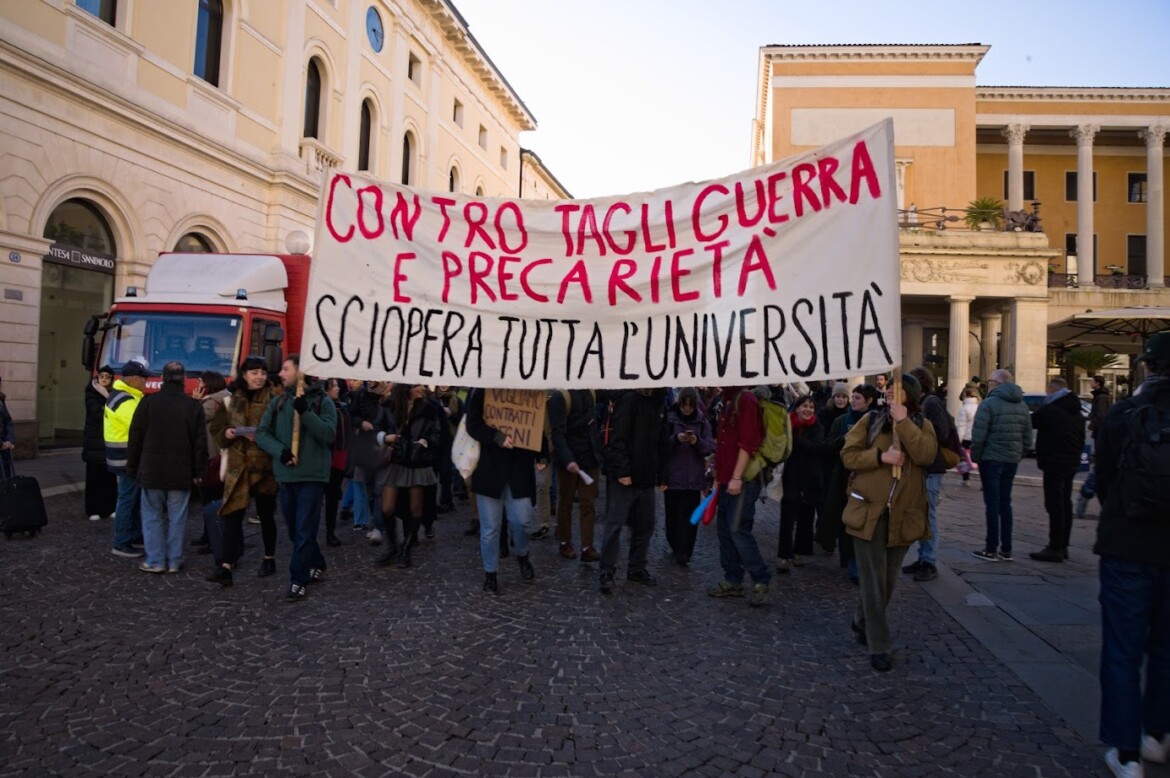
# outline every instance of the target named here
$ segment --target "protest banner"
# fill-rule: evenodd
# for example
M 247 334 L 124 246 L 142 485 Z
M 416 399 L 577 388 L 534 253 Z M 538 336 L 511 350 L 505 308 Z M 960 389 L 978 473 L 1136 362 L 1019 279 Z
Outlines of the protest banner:
M 653 192 L 591 200 L 535 201 L 419 191 L 333 170 L 324 177 L 306 310 L 301 367 L 311 374 L 403 382 L 507 388 L 706 386 L 772 384 L 890 371 L 901 359 L 901 329 L 892 122 L 887 120 L 837 143 L 716 181 L 687 184 Z
M 486 424 L 506 435 L 512 436 L 515 447 L 540 452 L 544 428 L 546 393 L 542 390 L 526 390 L 499 388 L 485 389 L 483 417 Z

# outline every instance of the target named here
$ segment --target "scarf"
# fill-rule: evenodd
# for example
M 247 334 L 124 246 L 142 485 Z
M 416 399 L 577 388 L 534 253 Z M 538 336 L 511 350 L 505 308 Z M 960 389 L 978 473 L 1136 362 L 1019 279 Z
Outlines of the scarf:
M 105 398 L 108 399 L 109 395 L 109 389 L 101 385 L 96 378 L 91 380 L 91 384 L 94 389 Z
M 1047 405 L 1070 393 L 1069 389 L 1066 387 L 1057 390 L 1046 397 L 1043 404 Z
M 1135 392 L 1134 395 L 1150 392 L 1159 391 L 1167 387 L 1170 382 L 1170 376 L 1166 376 L 1150 374 L 1142 383 Z
M 817 418 L 815 414 L 809 417 L 808 420 L 802 420 L 800 416 L 795 412 L 790 412 L 791 424 L 794 430 L 797 429 L 802 429 L 810 427 L 817 423 Z

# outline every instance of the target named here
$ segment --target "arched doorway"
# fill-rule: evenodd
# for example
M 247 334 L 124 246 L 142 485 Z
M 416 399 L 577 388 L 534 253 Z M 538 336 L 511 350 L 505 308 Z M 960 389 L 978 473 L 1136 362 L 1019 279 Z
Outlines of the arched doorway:
M 74 197 L 58 204 L 44 225 L 43 236 L 53 242 L 43 259 L 42 268 L 38 354 L 37 412 L 39 447 L 77 445 L 81 442 L 85 419 L 84 388 L 90 376 L 80 359 L 81 332 L 90 316 L 108 310 L 112 301 L 117 248 L 109 220 L 92 201 Z

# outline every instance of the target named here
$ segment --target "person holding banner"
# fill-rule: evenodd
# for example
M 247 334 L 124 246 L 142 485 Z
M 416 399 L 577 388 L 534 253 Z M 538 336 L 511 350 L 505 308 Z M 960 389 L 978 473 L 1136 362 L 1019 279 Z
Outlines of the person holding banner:
M 554 458 L 557 465 L 557 495 L 556 530 L 562 559 L 576 559 L 577 553 L 572 546 L 572 515 L 574 502 L 578 503 L 580 530 L 581 562 L 595 562 L 601 557 L 594 547 L 595 506 L 599 490 L 601 457 L 598 448 L 598 438 L 595 434 L 595 391 L 587 389 L 555 390 L 549 393 L 548 402 L 549 425 Z
M 300 372 L 298 355 L 290 355 L 283 364 L 280 375 L 286 389 L 282 395 L 269 404 L 255 433 L 257 445 L 273 458 L 273 469 L 279 488 L 279 498 L 293 549 L 290 559 L 290 586 L 285 599 L 291 602 L 302 601 L 307 595 L 307 584 L 324 580 L 326 563 L 317 540 L 325 487 L 329 482 L 332 459 L 331 446 L 335 436 L 338 419 L 335 404 L 324 393 L 322 386 L 315 382 L 306 385 L 306 377 Z
M 922 392 L 918 381 L 908 373 L 902 376 L 901 392 L 890 391 L 886 405 L 875 413 L 865 414 L 847 434 L 840 457 L 846 469 L 853 473 L 842 521 L 853 538 L 860 580 L 860 600 L 850 627 L 868 649 L 872 668 L 882 673 L 892 669 L 889 628 L 886 614 L 905 554 L 911 544 L 929 536 L 929 510 L 926 486 L 927 468 L 933 463 L 938 449 L 934 428 L 921 412 L 918 403 Z M 897 396 L 904 393 L 904 402 Z
M 721 393 L 722 409 L 719 417 L 715 456 L 715 475 L 719 492 L 716 523 L 719 543 L 720 562 L 725 577 L 707 592 L 711 597 L 744 597 L 743 577 L 746 570 L 753 582 L 748 602 L 752 607 L 766 606 L 770 596 L 771 571 L 762 556 L 753 534 L 754 516 L 762 485 L 760 477 L 745 482 L 742 476 L 749 461 L 759 448 L 764 438 L 763 419 L 758 399 L 754 393 L 745 387 L 724 387 Z
M 543 445 L 540 452 L 518 447 L 514 437 L 488 424 L 485 419 L 485 391 L 476 389 L 469 397 L 466 412 L 466 428 L 469 435 L 481 444 L 481 453 L 475 470 L 472 474 L 468 490 L 475 494 L 480 520 L 480 547 L 485 576 L 483 591 L 489 594 L 499 595 L 498 574 L 501 528 L 506 514 L 514 550 L 523 582 L 532 583 L 535 579 L 535 571 L 529 559 L 529 528 L 532 518 L 536 493 L 536 471 L 547 465 L 547 443 L 544 435 L 538 435 Z
M 647 569 L 648 548 L 654 532 L 657 490 L 664 490 L 667 482 L 664 433 L 665 389 L 628 390 L 615 402 L 606 454 L 607 482 L 606 512 L 603 527 L 599 587 L 601 594 L 610 594 L 613 589 L 622 532 L 628 525 L 630 529 L 627 581 L 653 587 L 658 582 Z

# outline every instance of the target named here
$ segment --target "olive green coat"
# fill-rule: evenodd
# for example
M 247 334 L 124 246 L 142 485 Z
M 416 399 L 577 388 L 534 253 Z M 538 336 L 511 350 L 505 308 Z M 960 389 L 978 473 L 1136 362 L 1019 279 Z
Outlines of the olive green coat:
M 881 453 L 890 448 L 893 442 L 892 431 L 882 430 L 871 445 L 867 441 L 869 425 L 875 414 L 867 414 L 847 434 L 841 456 L 845 468 L 854 474 L 848 488 L 847 500 L 842 519 L 849 534 L 862 540 L 871 541 L 879 519 L 889 504 L 888 547 L 908 546 L 917 541 L 929 538 L 928 503 L 925 481 L 928 467 L 933 463 L 937 452 L 937 440 L 932 424 L 923 418 L 921 429 L 909 418 L 895 424 L 900 447 L 907 455 L 901 476 L 895 486 L 891 466 L 880 462 Z

